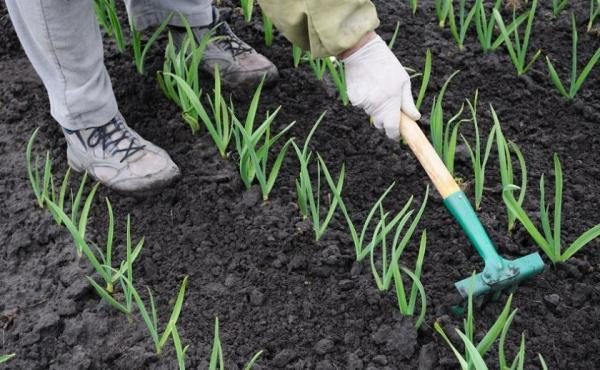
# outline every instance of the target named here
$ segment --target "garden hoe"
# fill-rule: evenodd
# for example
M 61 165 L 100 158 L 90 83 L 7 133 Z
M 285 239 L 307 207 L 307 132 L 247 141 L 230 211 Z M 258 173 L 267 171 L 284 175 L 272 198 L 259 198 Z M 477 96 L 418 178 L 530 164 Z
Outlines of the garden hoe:
M 444 204 L 461 227 L 485 263 L 483 272 L 454 283 L 457 289 L 463 297 L 467 297 L 469 292 L 473 289 L 473 296 L 478 296 L 507 289 L 542 272 L 544 264 L 538 252 L 513 260 L 507 260 L 500 256 L 472 207 L 464 192 L 460 188 L 416 122 L 402 112 L 400 122 L 400 128 L 402 136 L 425 170 L 444 200 Z

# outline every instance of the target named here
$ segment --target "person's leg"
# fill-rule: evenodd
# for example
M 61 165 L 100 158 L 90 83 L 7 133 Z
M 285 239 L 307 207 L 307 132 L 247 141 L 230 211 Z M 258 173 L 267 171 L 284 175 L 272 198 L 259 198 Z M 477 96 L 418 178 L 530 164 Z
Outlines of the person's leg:
M 65 129 L 76 130 L 99 125 L 107 122 L 116 115 L 118 110 L 110 79 L 103 63 L 103 52 L 101 35 L 95 18 L 91 0 L 68 1 L 64 0 L 5 0 L 13 24 L 22 45 L 30 61 L 42 80 L 47 90 L 50 102 L 52 115 Z
M 135 23 L 136 28 L 141 29 L 160 24 L 171 14 L 174 14 L 169 24 L 173 26 L 184 26 L 178 14 L 183 15 L 192 27 L 206 26 L 212 23 L 213 19 L 213 0 L 124 0 L 129 16 Z
M 101 37 L 93 9 L 91 0 L 6 0 L 8 10 L 15 29 L 25 51 L 44 84 L 49 96 L 52 115 L 62 127 L 67 143 L 67 156 L 70 166 L 77 171 L 88 173 L 102 183 L 117 190 L 137 193 L 163 186 L 179 176 L 179 170 L 165 151 L 145 140 L 127 125 L 119 112 L 109 77 L 103 62 L 103 50 Z

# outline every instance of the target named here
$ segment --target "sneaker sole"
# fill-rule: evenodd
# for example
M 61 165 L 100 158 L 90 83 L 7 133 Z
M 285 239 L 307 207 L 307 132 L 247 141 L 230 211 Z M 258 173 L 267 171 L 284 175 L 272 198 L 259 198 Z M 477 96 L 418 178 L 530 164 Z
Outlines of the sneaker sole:
M 181 178 L 181 171 L 175 176 L 165 180 L 158 180 L 151 185 L 145 188 L 134 190 L 126 190 L 112 187 L 103 183 L 91 173 L 83 168 L 71 159 L 73 155 L 69 147 L 67 147 L 67 161 L 70 168 L 77 173 L 87 173 L 88 177 L 89 177 L 100 183 L 105 187 L 119 194 L 129 196 L 136 198 L 144 198 L 150 196 L 154 196 L 168 186 L 174 183 Z

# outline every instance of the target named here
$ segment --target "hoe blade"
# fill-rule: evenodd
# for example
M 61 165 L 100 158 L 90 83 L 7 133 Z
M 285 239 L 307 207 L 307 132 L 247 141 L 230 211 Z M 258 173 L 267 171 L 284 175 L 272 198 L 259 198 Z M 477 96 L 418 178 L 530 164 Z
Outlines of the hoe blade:
M 513 260 L 502 259 L 502 262 L 495 266 L 486 265 L 483 272 L 454 283 L 456 287 L 463 298 L 468 297 L 469 292 L 472 288 L 474 297 L 501 291 L 517 285 L 521 282 L 541 273 L 544 268 L 544 263 L 538 252 Z M 474 283 L 472 279 L 475 279 Z

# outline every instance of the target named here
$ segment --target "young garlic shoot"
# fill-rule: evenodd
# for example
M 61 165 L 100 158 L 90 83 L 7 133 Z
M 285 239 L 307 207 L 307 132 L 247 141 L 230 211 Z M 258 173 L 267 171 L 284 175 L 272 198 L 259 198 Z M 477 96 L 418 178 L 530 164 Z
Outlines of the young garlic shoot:
M 515 154 L 520 168 L 521 179 L 517 204 L 521 206 L 525 198 L 527 183 L 527 169 L 523 154 L 517 145 L 513 142 L 507 141 L 502 131 L 501 125 L 497 115 L 490 103 L 490 108 L 494 124 L 493 129 L 495 132 L 502 187 L 504 190 L 514 184 L 514 172 L 513 161 L 511 153 Z M 515 228 L 516 215 L 506 202 L 507 207 L 508 231 L 511 232 Z
M 300 172 L 295 182 L 296 184 L 297 201 L 300 212 L 305 219 L 310 217 L 312 222 L 315 237 L 317 241 L 322 237 L 335 213 L 339 201 L 334 197 L 326 210 L 324 219 L 322 215 L 321 188 L 321 168 L 325 168 L 324 172 L 329 172 L 325 163 L 319 155 L 317 162 L 317 171 L 316 190 L 315 190 L 312 177 L 309 170 L 313 152 L 309 150 L 309 143 L 317 128 L 325 116 L 325 111 L 319 118 L 313 126 L 306 139 L 301 150 L 293 140 L 292 145 L 297 155 L 300 165 Z M 341 193 L 345 176 L 345 166 L 342 165 L 336 186 L 337 191 Z
M 340 100 L 341 100 L 343 105 L 346 106 L 349 104 L 349 100 L 347 92 L 344 64 L 338 60 L 334 57 L 330 57 L 324 59 L 328 70 L 333 81 L 338 91 Z
M 244 18 L 247 23 L 249 23 L 252 19 L 253 10 L 254 6 L 254 0 L 241 0 L 241 7 Z
M 591 32 L 592 29 L 597 17 L 600 15 L 600 0 L 590 0 L 590 4 L 589 17 L 587 27 L 587 32 Z
M 418 7 L 418 0 L 408 0 L 409 2 L 409 4 L 412 10 L 412 14 L 415 15 Z
M 388 233 L 394 230 L 387 228 L 387 220 L 391 212 L 385 212 L 381 203 L 379 205 L 380 221 L 373 234 L 373 239 L 381 239 L 380 243 L 374 245 L 370 252 L 370 262 L 371 270 L 377 286 L 380 291 L 387 291 L 394 280 L 400 312 L 404 315 L 413 315 L 415 310 L 415 303 L 417 292 L 420 293 L 422 306 L 420 316 L 416 324 L 418 328 L 424 320 L 426 305 L 426 300 L 423 286 L 420 281 L 420 277 L 426 245 L 426 233 L 422 235 L 415 273 L 400 265 L 400 257 L 410 242 L 424 211 L 427 202 L 429 188 L 427 188 L 423 204 L 406 230 L 404 228 L 412 217 L 414 210 L 409 211 L 413 198 L 412 196 L 394 218 L 399 220 L 395 226 L 395 232 L 391 244 L 388 249 Z M 412 281 L 412 285 L 409 300 L 406 299 L 407 294 L 404 287 L 402 273 L 407 274 Z
M 262 80 L 255 92 L 247 114 L 244 125 L 231 110 L 231 116 L 233 123 L 233 134 L 235 139 L 236 149 L 239 156 L 239 166 L 241 179 L 248 190 L 251 186 L 256 178 L 261 188 L 263 199 L 266 201 L 273 187 L 280 170 L 283 160 L 292 141 L 289 140 L 284 144 L 276 158 L 269 174 L 267 166 L 270 151 L 276 143 L 296 122 L 291 123 L 274 136 L 271 135 L 271 125 L 278 113 L 281 107 L 279 107 L 272 113 L 268 113 L 265 119 L 259 126 L 255 128 L 255 122 L 264 80 Z
M 400 23 L 400 21 L 397 21 L 395 29 L 393 34 L 392 37 L 388 43 L 388 48 L 392 51 L 394 47 L 396 42 L 399 31 Z
M 47 200 L 48 207 L 52 209 L 72 235 L 77 249 L 78 253 L 84 255 L 101 278 L 104 284 L 104 288 L 90 278 L 87 278 L 101 297 L 105 299 L 116 308 L 125 313 L 131 314 L 131 306 L 124 310 L 121 305 L 113 305 L 114 301 L 110 299 L 114 291 L 114 284 L 126 273 L 131 279 L 132 267 L 133 263 L 140 253 L 144 243 L 144 239 L 140 240 L 133 251 L 131 249 L 131 242 L 130 221 L 128 215 L 127 230 L 127 257 L 126 261 L 122 262 L 119 269 L 115 270 L 112 266 L 114 235 L 114 219 L 112 207 L 107 198 L 106 201 L 109 220 L 105 247 L 103 252 L 96 244 L 86 241 L 85 233 L 90 209 L 98 184 L 89 192 L 89 194 L 82 209 L 78 227 L 74 221 L 57 205 L 51 201 Z
M 473 286 L 469 293 L 467 307 L 467 316 L 464 322 L 464 333 L 457 328 L 454 328 L 461 338 L 465 346 L 465 353 L 461 354 L 449 339 L 440 323 L 436 321 L 433 328 L 438 332 L 452 350 L 459 362 L 462 370 L 477 369 L 487 369 L 483 359 L 494 343 L 501 335 L 503 330 L 507 325 L 510 314 L 512 299 L 512 294 L 508 299 L 503 309 L 495 322 L 479 343 L 475 343 L 475 328 L 473 308 Z
M 185 17 L 181 17 L 186 29 L 186 34 L 181 45 L 176 46 L 171 33 L 168 34 L 168 39 L 162 71 L 157 71 L 157 78 L 159 85 L 166 96 L 180 107 L 182 111 L 182 117 L 190 127 L 193 134 L 200 130 L 199 118 L 192 105 L 191 100 L 201 96 L 201 92 L 199 76 L 199 68 L 205 52 L 207 45 L 220 37 L 214 37 L 214 28 L 204 35 L 199 44 L 197 44 L 194 34 L 190 26 Z M 172 75 L 175 75 L 184 80 L 194 93 L 193 95 L 187 94 Z
M 214 78 L 214 82 L 213 99 L 207 93 L 207 97 L 212 110 L 214 120 L 211 120 L 207 114 L 201 110 L 197 112 L 214 142 L 222 158 L 227 158 L 227 150 L 233 134 L 233 122 L 230 116 L 229 108 L 222 94 L 220 74 L 218 65 L 215 65 L 213 74 Z
M 143 238 L 134 249 L 132 249 L 131 234 L 130 217 L 128 214 L 127 220 L 126 260 L 122 261 L 119 269 L 114 269 L 105 259 L 103 267 L 113 272 L 113 283 L 118 280 L 122 288 L 125 302 L 121 303 L 117 299 L 113 297 L 113 291 L 102 287 L 91 278 L 90 277 L 86 277 L 89 282 L 100 296 L 103 299 L 110 305 L 117 310 L 129 316 L 133 313 L 133 295 L 126 282 L 129 281 L 133 282 L 133 263 L 139 254 L 143 246 L 144 240 Z
M 274 30 L 272 22 L 270 18 L 263 12 L 262 15 L 263 30 L 264 34 L 265 45 L 269 47 L 271 47 L 273 42 L 274 35 Z
M 430 125 L 432 145 L 441 158 L 451 174 L 454 174 L 454 166 L 459 127 L 462 123 L 469 120 L 460 118 L 464 109 L 464 103 L 457 113 L 446 122 L 444 120 L 444 115 L 443 100 L 448 84 L 459 71 L 455 71 L 445 82 L 438 96 L 433 98 L 433 107 L 431 112 Z
M 30 137 L 26 149 L 26 163 L 27 171 L 31 186 L 39 207 L 43 208 L 45 204 L 45 199 L 48 198 L 62 208 L 64 207 L 65 200 L 71 172 L 70 167 L 66 172 L 60 187 L 57 193 L 52 171 L 52 161 L 48 150 L 46 154 L 44 164 L 43 177 L 40 177 L 39 162 L 40 158 L 36 156 L 33 160 L 33 147 L 39 128 L 37 128 Z M 61 223 L 60 220 L 56 214 L 50 210 L 55 221 L 60 227 Z
M 518 26 L 514 27 L 514 32 L 509 32 L 501 15 L 497 9 L 493 9 L 493 14 L 501 33 L 513 64 L 517 70 L 519 76 L 527 72 L 539 57 L 541 53 L 541 49 L 538 49 L 533 55 L 529 62 L 526 61 L 528 53 L 530 37 L 534 19 L 536 14 L 537 0 L 532 0 L 531 8 L 527 13 L 527 22 L 524 34 L 520 35 Z M 513 24 L 518 20 L 513 12 Z
M 548 367 L 543 357 L 539 352 L 538 354 L 538 360 L 540 361 L 540 365 L 542 369 L 543 370 L 548 370 Z M 521 370 L 525 370 L 523 369 L 518 369 Z
M 317 79 L 317 80 L 322 81 L 325 73 L 327 69 L 327 65 L 325 59 L 319 58 L 314 58 L 310 51 L 305 51 L 304 59 L 307 60 L 313 72 Z
M 192 128 L 193 132 L 197 131 L 199 127 L 199 120 L 201 120 L 204 126 L 210 135 L 222 158 L 226 158 L 228 154 L 228 148 L 234 131 L 232 115 L 226 101 L 223 97 L 221 91 L 221 81 L 218 66 L 215 66 L 214 75 L 215 84 L 213 98 L 207 95 L 212 111 L 212 118 L 208 114 L 200 100 L 200 97 L 186 81 L 177 75 L 170 73 L 164 74 L 175 81 L 181 94 L 189 104 L 191 108 L 187 111 L 183 111 L 183 116 L 186 121 L 193 123 Z
M 177 95 L 183 110 L 182 116 L 192 129 L 193 134 L 200 129 L 200 122 L 201 120 L 216 146 L 222 158 L 226 158 L 229 145 L 233 131 L 233 125 L 227 103 L 223 97 L 221 91 L 221 79 L 218 66 L 215 65 L 214 76 L 215 85 L 212 99 L 208 94 L 207 96 L 212 112 L 212 118 L 209 116 L 200 99 L 202 92 L 196 82 L 198 78 L 193 78 L 190 85 L 190 79 L 183 78 L 179 75 L 169 72 L 163 73 L 164 81 L 173 81 L 177 90 Z M 204 49 L 209 39 L 205 37 L 197 50 Z M 196 71 L 198 66 L 193 61 L 192 65 L 196 65 Z M 202 59 L 200 55 L 198 62 Z
M 59 226 L 63 224 L 63 218 L 60 213 L 56 212 L 56 208 L 60 209 L 65 216 L 65 201 L 71 173 L 70 168 L 66 172 L 58 192 L 57 193 L 52 171 L 52 162 L 49 151 L 46 153 L 43 178 L 40 178 L 39 167 L 39 158 L 37 157 L 33 160 L 33 147 L 39 128 L 33 133 L 28 142 L 26 149 L 26 165 L 30 182 L 38 204 L 42 209 L 45 205 Z M 70 193 L 71 215 L 70 220 L 74 225 L 78 225 L 87 223 L 87 216 L 88 209 L 84 208 L 80 215 L 80 207 L 87 180 L 87 173 L 84 173 L 78 190 L 76 194 Z M 78 248 L 78 255 L 81 256 L 82 251 Z M 81 219 L 82 215 L 86 217 L 85 221 Z M 94 189 L 90 194 L 93 198 Z
M 424 287 L 420 280 L 421 276 L 424 259 L 427 240 L 425 229 L 421 236 L 418 255 L 414 272 L 403 266 L 399 266 L 399 269 L 395 268 L 393 274 L 396 296 L 401 314 L 407 316 L 414 316 L 416 311 L 416 301 L 418 297 L 421 301 L 420 314 L 415 324 L 418 329 L 424 321 L 427 305 L 427 301 Z M 412 283 L 409 295 L 405 288 L 401 271 L 410 277 Z M 408 300 L 406 299 L 408 294 Z
M 293 45 L 292 48 L 292 52 L 293 62 L 294 68 L 298 68 L 298 67 L 300 64 L 303 54 L 303 50 L 299 47 L 295 45 Z
M 565 9 L 568 4 L 568 1 L 570 0 L 552 0 L 552 12 L 554 17 L 556 17 Z
M 450 31 L 458 45 L 460 50 L 464 50 L 464 41 L 467 33 L 475 16 L 478 11 L 478 7 L 477 2 L 467 13 L 466 6 L 466 0 L 459 0 L 458 5 L 458 20 L 455 14 L 453 0 L 445 0 L 448 4 L 448 15 Z
M 188 276 L 185 276 L 181 284 L 168 322 L 162 334 L 159 333 L 159 328 L 157 312 L 154 299 L 151 290 L 147 288 L 150 305 L 150 312 L 146 305 L 133 285 L 133 283 L 123 276 L 121 278 L 125 280 L 128 291 L 133 297 L 137 307 L 148 330 L 152 339 L 157 356 L 161 354 L 168 340 L 172 335 L 174 329 L 179 318 L 183 304 L 188 283 Z
M 575 16 L 572 12 L 571 16 L 572 24 L 572 43 L 571 70 L 569 91 L 566 90 L 554 66 L 547 55 L 546 58 L 548 68 L 551 79 L 554 85 L 563 97 L 569 100 L 573 99 L 582 86 L 589 74 L 600 59 L 600 48 L 598 48 L 579 75 L 577 70 L 578 58 L 578 50 L 577 46 L 578 42 L 578 37 Z
M 32 134 L 28 142 L 26 149 L 26 164 L 28 175 L 32 189 L 37 201 L 39 207 L 44 208 L 44 199 L 48 196 L 49 188 L 49 184 L 51 180 L 51 165 L 50 152 L 47 151 L 44 169 L 44 177 L 40 182 L 39 163 L 39 159 L 36 155 L 35 164 L 33 158 L 33 146 L 37 135 L 39 131 L 38 127 Z
M 169 323 L 168 325 L 171 331 L 171 336 L 176 351 L 176 355 L 179 368 L 179 370 L 186 370 L 185 361 L 186 355 L 188 348 L 189 350 L 189 345 L 183 346 L 181 340 L 179 333 L 177 329 L 176 324 Z
M 256 150 L 255 146 L 262 137 L 266 137 L 266 132 L 275 118 L 279 111 L 280 107 L 272 113 L 268 113 L 262 124 L 255 130 L 254 127 L 254 119 L 247 119 L 248 124 L 243 126 L 235 115 L 232 115 L 234 124 L 233 129 L 236 147 L 237 152 L 239 156 L 239 168 L 242 181 L 247 189 L 251 187 L 255 180 L 256 172 L 250 151 Z M 264 143 L 268 146 L 261 146 L 260 152 L 261 156 L 268 155 L 265 151 L 273 140 L 269 139 Z M 279 135 L 274 139 L 279 139 Z
M 428 87 L 429 82 L 432 68 L 432 55 L 430 49 L 427 49 L 426 52 L 425 62 L 423 72 L 421 78 L 421 83 L 417 99 L 416 104 L 417 109 L 420 109 L 425 96 L 426 91 Z
M 6 363 L 7 362 L 11 360 L 16 357 L 16 355 L 15 353 L 11 353 L 13 354 L 0 355 L 0 364 Z
M 504 43 L 504 36 L 501 32 L 494 40 L 494 32 L 496 28 L 496 20 L 493 14 L 487 14 L 483 0 L 477 0 L 475 5 L 478 9 L 475 15 L 475 22 L 477 34 L 480 44 L 484 52 L 489 52 L 495 50 Z M 525 13 L 514 19 L 507 27 L 507 34 L 512 34 L 516 28 L 520 26 L 521 23 L 527 19 L 528 14 Z M 493 8 L 500 12 L 502 4 L 502 0 L 496 0 Z
M 553 157 L 554 163 L 554 174 L 555 180 L 553 214 L 553 220 L 550 219 L 550 204 L 546 205 L 545 184 L 543 174 L 540 180 L 540 209 L 539 216 L 542 227 L 541 233 L 520 203 L 514 198 L 513 191 L 518 188 L 514 186 L 506 187 L 503 192 L 503 197 L 507 206 L 523 226 L 536 243 L 554 264 L 566 261 L 592 241 L 600 236 L 600 224 L 598 224 L 582 234 L 564 250 L 562 250 L 561 234 L 562 230 L 563 175 L 562 168 L 558 157 L 555 153 Z
M 113 276 L 113 279 L 118 278 L 125 296 L 125 307 L 128 312 L 131 312 L 133 308 L 133 295 L 131 291 L 125 281 L 133 282 L 133 264 L 144 245 L 144 238 L 141 239 L 136 246 L 132 250 L 131 225 L 131 219 L 129 214 L 127 217 L 126 246 L 126 259 L 122 262 L 117 276 Z M 126 280 L 120 277 L 126 275 Z
M 250 155 L 256 178 L 261 189 L 262 197 L 263 201 L 267 201 L 274 186 L 282 165 L 283 161 L 292 142 L 292 139 L 288 139 L 280 150 L 273 163 L 270 172 L 268 169 L 268 154 L 269 150 L 277 139 L 272 142 L 269 141 L 270 133 L 270 125 L 267 125 L 265 141 L 263 146 L 267 150 L 261 151 L 262 147 L 256 151 L 256 143 L 249 146 L 247 151 Z M 280 132 L 278 135 L 282 134 L 293 125 L 293 123 L 286 127 L 285 131 Z M 250 138 L 247 143 L 251 142 Z M 237 127 L 240 128 L 241 124 Z
M 83 195 L 85 187 L 87 180 L 87 171 L 82 179 L 78 190 L 74 198 L 71 191 L 71 219 L 75 225 L 78 225 L 80 216 L 79 214 L 81 202 L 83 199 Z M 80 251 L 77 252 L 80 254 Z M 59 205 L 61 204 L 56 204 Z
M 326 167 L 322 167 L 323 172 L 330 189 L 338 203 L 338 205 L 342 212 L 346 220 L 353 242 L 355 248 L 356 260 L 361 261 L 368 255 L 372 249 L 382 241 L 382 235 L 387 235 L 398 223 L 403 215 L 397 215 L 383 227 L 380 225 L 384 222 L 382 220 L 376 221 L 375 216 L 385 198 L 394 186 L 394 183 L 390 185 L 378 200 L 374 204 L 364 221 L 360 234 L 358 233 L 357 228 L 352 219 L 342 198 L 341 191 L 334 181 L 331 175 Z M 380 230 L 371 240 L 367 242 L 367 232 L 370 231 Z
M 222 345 L 220 339 L 219 319 L 215 316 L 214 336 L 213 341 L 213 345 L 210 358 L 209 366 L 209 370 L 224 370 L 225 368 L 223 352 Z M 244 370 L 251 370 L 254 366 L 264 351 L 261 350 L 254 355 L 248 363 L 244 366 Z
M 76 197 L 77 209 L 73 206 L 70 218 L 59 205 L 46 198 L 45 202 L 52 213 L 57 215 L 59 219 L 71 233 L 74 240 L 78 256 L 85 255 L 96 270 L 104 280 L 108 287 L 112 280 L 110 276 L 96 257 L 94 252 L 90 246 L 85 240 L 85 235 L 89 214 L 94 197 L 100 183 L 97 183 L 89 193 L 80 211 L 79 206 L 81 198 Z M 75 219 L 79 214 L 79 220 Z M 82 182 L 80 189 L 84 186 Z
M 510 295 L 503 309 L 493 325 L 483 337 L 479 343 L 476 343 L 475 336 L 475 326 L 473 308 L 472 288 L 469 293 L 467 308 L 467 316 L 464 320 L 464 332 L 457 328 L 455 330 L 463 343 L 465 351 L 462 355 L 452 342 L 445 332 L 440 322 L 435 321 L 434 328 L 442 337 L 457 359 L 462 370 L 487 370 L 488 368 L 484 359 L 496 340 L 498 340 L 498 361 L 499 369 L 505 369 L 524 370 L 526 354 L 525 349 L 525 334 L 522 333 L 519 349 L 512 362 L 507 361 L 505 349 L 507 336 L 518 309 L 511 310 L 512 299 L 512 295 Z M 537 355 L 543 370 L 547 370 L 547 367 L 541 354 Z
M 120 263 L 120 269 L 114 269 L 110 260 L 102 255 L 103 265 L 107 270 L 113 272 L 112 281 L 110 288 L 103 288 L 88 276 L 87 279 L 101 297 L 114 308 L 127 315 L 131 315 L 133 311 L 133 299 L 132 292 L 129 288 L 126 282 L 129 281 L 133 282 L 133 263 L 140 253 L 144 243 L 144 238 L 140 240 L 134 249 L 132 248 L 131 229 L 131 222 L 130 215 L 127 216 L 126 241 L 126 259 Z M 123 292 L 125 302 L 121 303 L 113 297 L 113 284 L 118 281 L 119 282 Z
M 98 23 L 105 31 L 109 36 L 114 37 L 118 51 L 122 53 L 125 49 L 126 45 L 121 24 L 118 18 L 115 0 L 94 0 L 93 3 L 94 9 Z
M 313 192 L 312 182 L 308 168 L 312 154 L 312 150 L 310 153 L 305 153 L 305 150 L 301 150 L 293 140 L 292 145 L 296 151 L 297 157 L 300 163 L 300 172 L 297 179 L 295 181 L 296 186 L 297 204 L 300 212 L 304 219 L 306 219 L 312 214 L 308 211 L 313 209 L 309 207 L 309 198 Z M 318 241 L 321 228 L 320 216 L 320 212 L 312 217 L 317 239 Z M 320 171 L 317 172 L 317 190 L 320 191 Z M 318 192 L 317 202 L 311 202 L 320 205 L 320 192 Z M 304 147 L 305 149 L 308 142 L 308 137 Z M 314 222 L 316 217 L 318 222 Z
M 134 21 L 131 17 L 129 21 L 132 38 L 132 45 L 134 57 L 134 61 L 136 66 L 137 72 L 140 74 L 144 74 L 145 70 L 144 68 L 146 56 L 152 46 L 156 41 L 160 35 L 165 29 L 173 16 L 173 15 L 172 12 L 159 26 L 150 37 L 142 49 L 142 33 L 135 28 Z
M 431 54 L 430 49 L 427 49 L 426 54 L 425 63 L 423 68 L 423 72 L 417 72 L 415 69 L 405 66 L 405 70 L 409 73 L 409 77 L 411 81 L 416 78 L 421 78 L 421 83 L 416 103 L 417 109 L 419 109 L 423 101 L 429 83 L 431 72 Z
M 400 220 L 394 225 L 395 233 L 389 249 L 388 246 L 388 233 L 392 232 L 394 228 L 387 228 L 387 220 L 391 212 L 385 212 L 382 204 L 378 203 L 379 218 L 380 222 L 374 230 L 372 238 L 381 240 L 381 242 L 369 250 L 371 270 L 377 286 L 379 290 L 384 291 L 389 289 L 393 276 L 393 270 L 399 267 L 399 260 L 404 250 L 410 242 L 424 210 L 427 202 L 429 187 L 427 189 L 424 200 L 418 212 L 412 220 L 407 230 L 403 233 L 405 227 L 412 217 L 414 210 L 409 210 L 413 200 L 412 195 L 404 206 L 393 218 Z M 381 274 L 377 271 L 381 269 Z M 391 250 L 391 255 L 388 254 Z M 380 261 L 377 264 L 376 260 Z
M 215 327 L 214 332 L 213 345 L 211 353 L 209 366 L 209 370 L 218 370 L 216 369 L 224 370 L 224 358 L 220 339 L 220 335 L 219 322 L 218 317 L 215 317 Z
M 445 23 L 448 16 L 451 4 L 451 1 L 445 0 L 435 0 L 434 3 L 439 27 L 443 28 L 445 27 Z
M 472 146 L 462 134 L 460 135 L 468 151 L 471 161 L 474 174 L 474 190 L 475 206 L 476 210 L 480 210 L 483 194 L 485 178 L 485 171 L 494 140 L 496 130 L 492 129 L 487 138 L 484 154 L 482 159 L 481 148 L 481 139 L 478 125 L 477 116 L 478 92 L 477 89 L 472 103 L 467 99 L 466 101 L 471 113 L 474 130 L 475 143 Z

